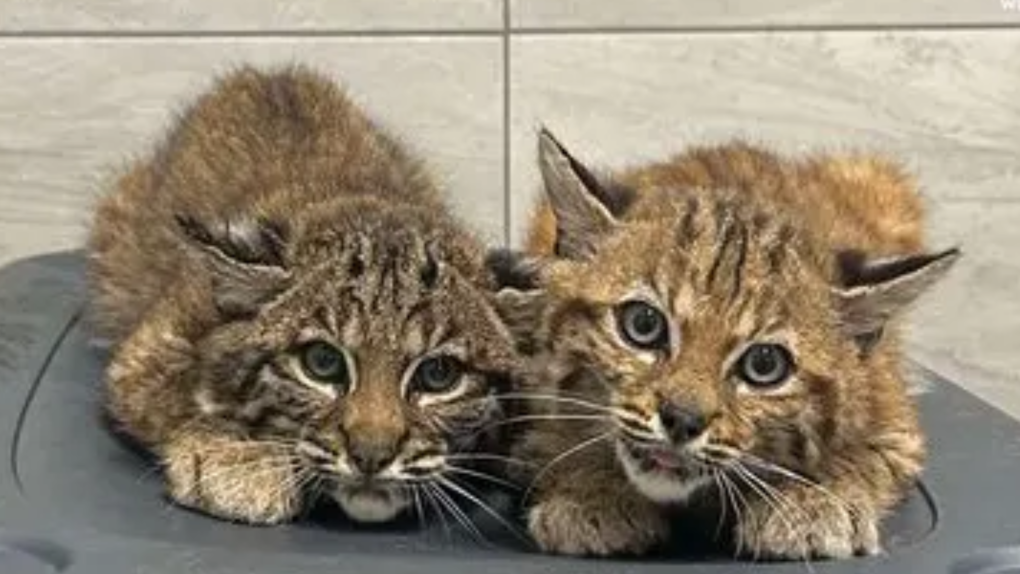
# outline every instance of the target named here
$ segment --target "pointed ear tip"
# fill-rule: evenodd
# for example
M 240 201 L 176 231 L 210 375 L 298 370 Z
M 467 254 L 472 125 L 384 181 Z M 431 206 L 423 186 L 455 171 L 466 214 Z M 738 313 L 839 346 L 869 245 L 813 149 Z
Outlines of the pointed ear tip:
M 550 132 L 543 130 L 538 133 L 538 149 L 543 156 L 558 150 L 558 147 L 555 139 Z
M 954 246 L 939 252 L 933 255 L 932 261 L 939 264 L 944 267 L 947 268 L 955 264 L 963 255 L 962 249 L 958 246 Z
M 554 134 L 546 127 L 542 126 L 538 134 L 538 146 L 542 156 L 561 155 L 567 155 L 566 149 Z
M 963 256 L 963 251 L 961 247 L 957 245 L 947 249 L 940 253 L 940 257 L 942 258 L 957 259 Z

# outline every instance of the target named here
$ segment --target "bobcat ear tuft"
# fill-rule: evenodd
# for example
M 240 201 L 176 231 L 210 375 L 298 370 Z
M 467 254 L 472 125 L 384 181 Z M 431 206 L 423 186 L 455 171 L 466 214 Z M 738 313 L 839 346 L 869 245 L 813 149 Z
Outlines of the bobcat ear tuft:
M 936 253 L 912 255 L 869 261 L 862 254 L 854 252 L 840 253 L 837 257 L 840 266 L 841 284 L 834 289 L 844 329 L 848 335 L 858 342 L 863 352 L 869 351 L 880 339 L 885 325 L 909 306 L 923 293 L 944 277 L 949 270 L 962 255 L 957 247 Z
M 628 190 L 611 182 L 604 182 L 579 161 L 574 158 L 549 130 L 542 128 L 539 134 L 539 163 L 545 191 L 556 220 L 556 251 L 559 256 L 575 259 L 588 258 L 594 253 L 599 242 L 617 227 L 617 217 L 632 203 L 634 195 Z
M 191 216 L 179 214 L 174 216 L 180 229 L 194 245 L 219 257 L 237 264 L 255 265 L 270 267 L 284 267 L 284 260 L 288 231 L 284 224 L 263 218 L 245 218 L 234 220 L 223 220 L 210 224 L 206 224 Z
M 215 303 L 220 310 L 231 315 L 249 315 L 282 289 L 290 277 L 285 261 L 288 232 L 285 225 L 265 219 L 245 218 L 231 221 L 223 220 L 210 224 L 205 223 L 192 216 L 179 214 L 175 218 L 192 256 L 208 270 L 212 277 Z
M 489 251 L 485 260 L 485 265 L 500 290 L 507 287 L 520 290 L 528 290 L 538 288 L 543 264 L 542 258 L 532 256 L 517 250 L 502 248 L 496 248 Z
M 544 259 L 528 255 L 522 252 L 508 249 L 495 249 L 490 251 L 486 259 L 486 265 L 493 277 L 497 286 L 495 303 L 498 314 L 511 333 L 519 349 L 525 352 L 532 352 L 534 345 L 534 337 L 542 322 L 547 300 L 546 293 L 542 287 L 542 272 L 545 265 Z

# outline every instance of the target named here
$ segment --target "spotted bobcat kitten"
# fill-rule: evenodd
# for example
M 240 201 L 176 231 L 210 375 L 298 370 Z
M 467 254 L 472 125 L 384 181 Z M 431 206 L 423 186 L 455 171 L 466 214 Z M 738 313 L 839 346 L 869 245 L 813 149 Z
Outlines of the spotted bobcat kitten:
M 736 549 L 752 555 L 785 558 L 840 557 L 879 551 L 879 522 L 901 498 L 922 471 L 925 443 L 901 373 L 897 320 L 904 308 L 946 273 L 958 256 L 956 249 L 930 254 L 922 248 L 920 202 L 913 185 L 897 168 L 879 158 L 821 156 L 790 160 L 741 143 L 692 149 L 667 161 L 600 178 L 575 159 L 547 132 L 540 136 L 540 162 L 548 199 L 539 210 L 529 245 L 532 254 L 557 256 L 539 269 L 540 292 L 508 303 L 540 306 L 534 343 L 542 369 L 529 390 L 535 421 L 514 455 L 537 463 L 528 521 L 532 535 L 546 551 L 573 554 L 641 553 L 663 541 L 683 514 L 683 503 L 715 501 L 730 521 Z
M 422 165 L 361 113 L 334 84 L 302 67 L 263 72 L 246 67 L 224 77 L 183 114 L 153 155 L 130 166 L 99 204 L 88 245 L 93 319 L 99 334 L 114 341 L 114 355 L 106 375 L 106 406 L 116 424 L 159 456 L 170 496 L 181 504 L 224 518 L 263 525 L 289 520 L 314 500 L 312 494 L 326 492 L 356 521 L 385 521 L 405 510 L 424 488 L 454 484 L 451 475 L 479 445 L 479 430 L 500 414 L 492 396 L 506 380 L 514 359 L 510 335 L 494 311 L 494 279 L 484 264 L 484 248 L 447 213 Z

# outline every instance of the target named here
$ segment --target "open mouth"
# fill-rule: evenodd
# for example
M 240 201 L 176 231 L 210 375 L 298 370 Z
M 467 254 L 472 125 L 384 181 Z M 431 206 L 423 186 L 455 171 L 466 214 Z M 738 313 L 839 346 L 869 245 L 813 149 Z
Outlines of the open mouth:
M 690 454 L 681 452 L 671 445 L 638 443 L 625 439 L 620 439 L 620 449 L 624 455 L 630 458 L 637 470 L 644 473 L 661 475 L 679 480 L 691 479 L 700 476 L 703 464 Z
M 671 445 L 656 443 L 637 443 L 622 438 L 617 441 L 617 455 L 626 474 L 632 485 L 641 493 L 652 500 L 662 503 L 681 503 L 689 499 L 692 494 L 711 482 L 711 476 L 705 464 L 697 459 L 695 455 L 677 449 Z

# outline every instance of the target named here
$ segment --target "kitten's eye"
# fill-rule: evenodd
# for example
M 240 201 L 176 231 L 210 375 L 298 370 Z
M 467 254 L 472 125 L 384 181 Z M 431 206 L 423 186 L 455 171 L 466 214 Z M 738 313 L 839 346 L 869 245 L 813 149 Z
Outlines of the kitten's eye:
M 754 344 L 745 351 L 739 362 L 740 376 L 746 383 L 752 386 L 761 388 L 774 386 L 786 380 L 792 369 L 792 359 L 788 350 L 781 345 L 773 344 Z
M 344 386 L 348 383 L 348 375 L 346 359 L 343 352 L 330 344 L 320 341 L 316 341 L 307 344 L 302 348 L 300 356 L 301 366 L 306 376 L 318 382 Z
M 654 350 L 666 348 L 669 344 L 668 335 L 668 321 L 663 313 L 651 305 L 641 301 L 631 301 L 622 304 L 618 309 L 617 314 L 618 328 L 627 343 L 637 348 L 645 350 Z
M 464 368 L 462 363 L 454 357 L 446 356 L 436 356 L 421 361 L 417 367 L 412 377 L 412 387 L 414 391 L 422 393 L 439 394 L 448 392 L 457 385 L 464 373 Z

